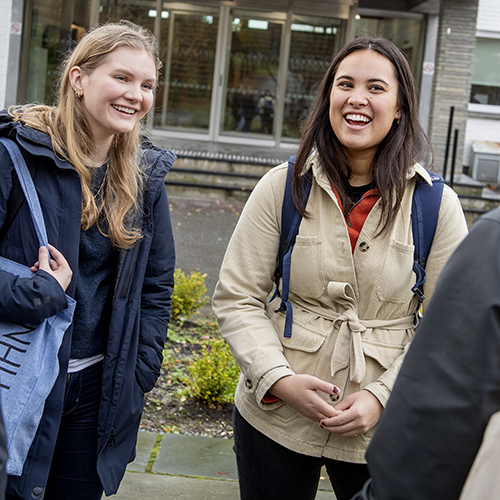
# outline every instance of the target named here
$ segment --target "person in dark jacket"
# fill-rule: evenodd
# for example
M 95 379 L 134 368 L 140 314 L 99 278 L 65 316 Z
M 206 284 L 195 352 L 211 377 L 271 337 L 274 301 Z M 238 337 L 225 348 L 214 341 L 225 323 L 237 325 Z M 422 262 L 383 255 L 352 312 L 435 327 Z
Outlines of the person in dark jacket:
M 438 281 L 434 294 L 407 354 L 388 402 L 366 455 L 371 479 L 354 499 L 361 500 L 468 500 L 500 498 L 500 483 L 497 472 L 500 455 L 499 429 L 500 403 L 500 207 L 474 222 L 469 234 L 449 260 Z
M 144 393 L 152 389 L 160 372 L 162 353 L 169 322 L 175 260 L 174 245 L 164 178 L 175 159 L 173 153 L 155 147 L 140 134 L 141 120 L 151 107 L 160 64 L 156 40 L 149 31 L 130 22 L 104 24 L 88 32 L 69 56 L 62 68 L 56 107 L 37 105 L 14 107 L 0 114 L 0 135 L 16 141 L 31 171 L 41 204 L 53 259 L 49 265 L 47 252 L 39 248 L 27 203 L 22 205 L 0 244 L 0 255 L 32 267 L 33 278 L 22 280 L 0 270 L 0 320 L 24 324 L 36 324 L 66 307 L 65 293 L 77 300 L 73 323 L 66 333 L 59 354 L 59 376 L 45 404 L 43 416 L 20 476 L 8 476 L 7 499 L 51 499 L 92 500 L 116 493 L 128 463 L 134 459 L 136 439 L 142 411 Z M 7 217 L 7 204 L 16 176 L 10 158 L 2 145 L 0 151 L 0 229 Z

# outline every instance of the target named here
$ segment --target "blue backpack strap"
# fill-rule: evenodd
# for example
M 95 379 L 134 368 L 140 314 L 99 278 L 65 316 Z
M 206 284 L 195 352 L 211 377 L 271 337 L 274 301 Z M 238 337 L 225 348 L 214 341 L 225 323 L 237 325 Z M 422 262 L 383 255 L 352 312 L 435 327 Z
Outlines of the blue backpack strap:
M 414 247 L 414 261 L 413 270 L 416 275 L 416 282 L 412 290 L 421 303 L 425 298 L 423 291 L 423 286 L 426 280 L 426 275 L 425 268 L 427 259 L 433 240 L 437 224 L 444 183 L 444 179 L 439 175 L 429 171 L 433 185 L 431 186 L 426 182 L 418 177 L 416 183 L 413 195 L 412 204 L 412 228 Z
M 300 224 L 302 217 L 297 210 L 293 201 L 292 192 L 292 182 L 294 163 L 296 157 L 292 156 L 289 160 L 288 165 L 287 176 L 282 207 L 282 223 L 278 256 L 278 263 L 275 275 L 276 290 L 271 299 L 271 302 L 277 296 L 281 296 L 281 305 L 275 312 L 286 312 L 286 316 L 284 336 L 290 339 L 291 335 L 293 315 L 292 307 L 288 299 L 289 292 L 290 272 L 291 255 Z M 307 202 L 312 184 L 312 178 L 309 173 L 304 176 L 305 181 L 304 186 L 304 201 Z M 280 278 L 282 279 L 282 286 L 281 295 L 278 289 Z

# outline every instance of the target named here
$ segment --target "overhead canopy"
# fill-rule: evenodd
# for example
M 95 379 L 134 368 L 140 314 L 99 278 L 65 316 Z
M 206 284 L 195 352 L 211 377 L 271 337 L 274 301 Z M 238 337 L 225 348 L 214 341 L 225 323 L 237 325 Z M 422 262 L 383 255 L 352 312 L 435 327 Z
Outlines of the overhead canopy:
M 231 5 L 238 8 L 245 7 L 250 7 L 254 9 L 267 9 L 287 11 L 292 9 L 295 14 L 304 15 L 314 15 L 345 19 L 349 17 L 350 10 L 352 6 L 357 6 L 358 9 L 372 10 L 384 10 L 393 12 L 412 13 L 435 14 L 439 14 L 439 0 L 316 0 L 313 2 L 310 0 L 231 0 Z M 196 0 L 200 4 L 213 4 L 215 0 Z M 172 2 L 165 2 L 166 5 Z

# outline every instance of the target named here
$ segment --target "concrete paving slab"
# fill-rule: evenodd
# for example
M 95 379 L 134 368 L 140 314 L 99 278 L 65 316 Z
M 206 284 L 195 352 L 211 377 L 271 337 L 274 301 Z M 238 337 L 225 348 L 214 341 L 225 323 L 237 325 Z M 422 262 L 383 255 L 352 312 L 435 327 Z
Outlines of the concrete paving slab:
M 239 498 L 235 459 L 232 449 L 233 440 L 170 434 L 163 435 L 159 452 L 153 468 L 153 473 L 144 473 L 156 441 L 157 433 L 140 431 L 138 435 L 136 460 L 130 464 L 118 492 L 113 498 L 120 500 L 182 500 L 186 499 L 209 500 L 231 500 Z M 335 500 L 326 471 L 323 468 L 316 500 Z
M 131 471 L 140 472 L 145 472 L 148 463 L 153 449 L 155 447 L 157 435 L 156 433 L 144 431 L 140 430 L 138 434 L 136 446 L 136 457 L 134 461 L 128 465 L 127 470 Z
M 328 474 L 325 467 L 323 467 L 321 471 L 320 477 L 319 486 L 318 486 L 320 490 L 333 491 L 330 480 L 329 479 Z
M 165 439 L 165 445 L 168 449 L 157 456 L 153 472 L 163 474 L 179 474 L 191 476 L 204 476 L 197 466 L 200 460 L 200 448 L 204 454 L 203 459 L 213 464 L 208 470 L 204 461 L 205 472 L 211 473 L 205 477 L 213 477 L 219 479 L 237 479 L 236 466 L 232 446 L 233 440 L 214 438 L 168 434 L 161 439 Z M 142 430 L 138 432 L 136 460 L 127 466 L 127 471 L 134 472 L 145 472 L 152 452 L 156 444 L 157 433 Z M 324 466 L 320 475 L 319 490 L 333 491 Z M 190 461 L 193 454 L 196 458 L 195 465 L 191 465 Z M 227 475 L 223 469 L 229 467 L 230 471 Z M 190 456 L 186 456 L 186 449 L 190 450 Z M 213 469 L 221 469 L 215 473 Z
M 239 489 L 237 481 L 194 478 L 145 473 L 126 472 L 117 494 L 111 498 L 118 500 L 184 500 L 188 499 L 205 500 L 235 500 L 239 498 Z M 316 500 L 335 500 L 334 494 L 330 491 L 317 491 Z M 103 500 L 108 497 L 103 496 Z
M 154 474 L 126 472 L 125 476 L 116 495 L 108 498 L 119 500 L 183 500 L 187 499 L 206 500 L 234 500 L 239 498 L 239 492 L 238 483 L 235 481 L 207 479 L 200 479 Z
M 170 434 L 165 434 L 161 442 L 158 455 L 152 469 L 154 473 L 177 474 L 187 476 L 198 476 L 223 479 L 237 479 L 237 473 L 235 457 L 232 449 L 233 441 L 228 439 Z

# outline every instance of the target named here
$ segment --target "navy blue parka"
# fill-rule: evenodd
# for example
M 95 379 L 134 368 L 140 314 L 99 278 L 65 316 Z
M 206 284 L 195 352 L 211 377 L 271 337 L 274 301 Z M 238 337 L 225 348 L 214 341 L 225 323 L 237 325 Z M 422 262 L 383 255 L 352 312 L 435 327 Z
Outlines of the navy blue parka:
M 142 412 L 144 393 L 152 389 L 160 372 L 163 348 L 167 333 L 174 280 L 175 251 L 164 178 L 176 158 L 173 153 L 155 147 L 145 139 L 142 145 L 142 163 L 147 174 L 143 197 L 142 238 L 131 249 L 120 251 L 113 296 L 111 319 L 103 372 L 102 392 L 98 424 L 98 455 L 97 468 L 106 496 L 116 493 L 127 464 L 134 459 L 136 438 Z M 61 251 L 73 271 L 73 279 L 65 293 L 74 297 L 78 267 L 81 209 L 81 188 L 79 176 L 71 165 L 55 156 L 50 139 L 46 134 L 10 120 L 6 112 L 0 112 L 0 136 L 13 138 L 19 146 L 28 165 L 35 166 L 32 173 L 44 216 L 49 243 Z M 71 326 L 66 333 L 59 354 L 60 374 L 45 404 L 44 414 L 24 467 L 22 476 L 9 478 L 8 491 L 24 499 L 43 498 L 61 416 L 72 332 Z M 33 325 L 67 307 L 64 293 L 56 280 L 40 269 L 32 278 L 23 280 L 0 270 L 0 320 Z M 0 255 L 29 266 L 38 260 L 38 242 L 27 203 L 23 204 L 0 246 Z M 4 147 L 0 144 L 0 228 L 6 218 L 6 207 L 15 174 L 12 163 Z

